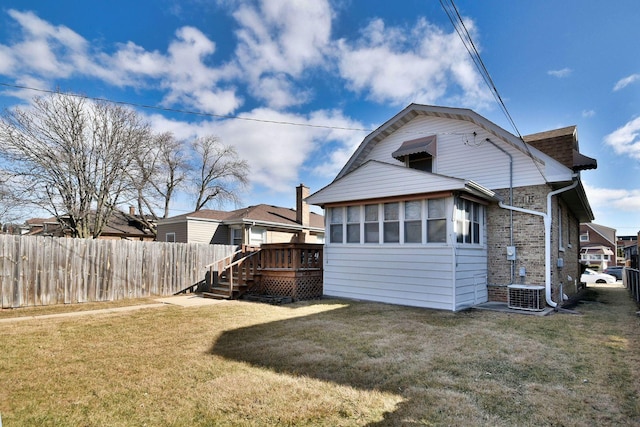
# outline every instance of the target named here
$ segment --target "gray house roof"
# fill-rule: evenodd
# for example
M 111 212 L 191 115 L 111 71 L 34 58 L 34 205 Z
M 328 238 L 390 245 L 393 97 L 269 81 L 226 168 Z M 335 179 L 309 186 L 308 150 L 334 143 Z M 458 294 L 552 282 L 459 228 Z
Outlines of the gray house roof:
M 172 217 L 160 222 L 165 224 L 181 222 L 192 219 L 198 219 L 215 221 L 227 225 L 249 223 L 294 229 L 300 229 L 301 225 L 296 220 L 296 210 L 282 207 L 260 204 L 231 211 L 210 210 L 205 209 Z M 319 231 L 324 230 L 324 217 L 311 211 L 309 228 Z

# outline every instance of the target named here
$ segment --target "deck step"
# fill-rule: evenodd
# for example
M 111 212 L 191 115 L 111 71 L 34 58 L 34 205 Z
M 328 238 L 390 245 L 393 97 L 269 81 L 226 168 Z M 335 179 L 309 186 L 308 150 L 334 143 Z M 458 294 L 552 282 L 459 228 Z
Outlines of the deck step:
M 230 299 L 230 296 L 227 294 L 222 294 L 211 292 L 203 292 L 202 295 L 202 297 L 206 298 L 219 299 Z

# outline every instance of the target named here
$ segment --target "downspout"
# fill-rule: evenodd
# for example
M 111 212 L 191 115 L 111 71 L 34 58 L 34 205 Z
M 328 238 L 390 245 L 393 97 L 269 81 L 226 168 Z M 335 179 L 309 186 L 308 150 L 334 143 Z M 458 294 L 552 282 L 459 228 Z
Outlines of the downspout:
M 496 148 L 501 151 L 509 157 L 510 164 L 509 165 L 509 205 L 512 206 L 513 204 L 513 156 L 508 152 L 488 138 L 484 139 L 491 144 Z M 514 246 L 513 221 L 513 212 L 514 211 L 510 210 L 510 246 Z M 510 263 L 510 281 L 513 285 L 514 282 L 515 268 L 514 264 L 515 262 L 513 259 Z
M 545 296 L 547 304 L 554 308 L 557 308 L 557 303 L 552 300 L 551 291 L 551 241 L 552 197 L 558 194 L 572 189 L 577 186 L 579 181 L 576 178 L 571 185 L 552 191 L 547 194 L 547 211 L 546 213 L 505 205 L 501 201 L 498 205 L 502 208 L 543 217 L 545 233 Z M 577 178 L 577 174 L 572 177 Z

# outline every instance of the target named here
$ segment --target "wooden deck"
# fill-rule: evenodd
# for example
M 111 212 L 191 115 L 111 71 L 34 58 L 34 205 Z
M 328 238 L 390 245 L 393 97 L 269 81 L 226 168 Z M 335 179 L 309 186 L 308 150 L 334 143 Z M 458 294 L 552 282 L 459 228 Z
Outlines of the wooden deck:
M 323 244 L 281 243 L 283 244 L 265 244 L 260 247 L 243 246 L 240 250 L 230 256 L 208 265 L 209 270 L 207 274 L 205 297 L 223 299 L 237 299 L 248 293 L 281 297 L 289 297 L 293 300 L 300 300 L 320 298 L 323 292 L 322 258 L 323 250 Z

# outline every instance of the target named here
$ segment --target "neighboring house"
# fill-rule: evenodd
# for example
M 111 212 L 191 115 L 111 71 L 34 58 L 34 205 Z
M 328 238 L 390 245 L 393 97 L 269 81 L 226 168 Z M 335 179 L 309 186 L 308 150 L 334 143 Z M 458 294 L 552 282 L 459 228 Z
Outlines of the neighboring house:
M 617 266 L 617 245 L 616 230 L 612 228 L 592 223 L 580 224 L 580 259 L 583 264 L 589 268 L 598 271 L 602 271 L 610 266 Z
M 112 214 L 98 239 L 109 240 L 122 240 L 151 241 L 155 240 L 155 234 L 150 230 L 146 226 L 135 212 L 134 208 L 130 206 L 129 213 L 116 210 Z M 30 219 L 26 221 L 21 230 L 21 234 L 26 235 L 48 236 L 61 237 L 70 237 L 69 233 L 63 229 L 55 216 L 47 219 L 37 218 Z
M 159 221 L 157 239 L 161 241 L 174 242 L 240 245 L 244 244 L 258 246 L 263 243 L 303 242 L 310 243 L 324 243 L 324 216 L 311 212 L 308 205 L 304 200 L 309 194 L 308 187 L 301 185 L 296 188 L 297 207 L 293 209 L 262 204 L 231 211 L 207 210 L 201 210 L 173 217 Z
M 640 269 L 639 257 L 640 247 L 640 232 L 635 236 L 619 236 L 618 238 L 617 245 L 619 250 L 622 254 L 622 260 L 618 257 L 618 264 L 635 269 Z
M 307 202 L 325 208 L 327 239 L 324 248 L 324 295 L 457 311 L 488 301 L 503 301 L 524 291 L 554 308 L 563 295 L 577 292 L 580 270 L 578 255 L 579 224 L 594 219 L 580 179 L 580 170 L 596 168 L 596 161 L 579 153 L 575 127 L 528 136 L 527 143 L 470 110 L 411 104 L 366 137 L 332 182 L 308 198 Z

